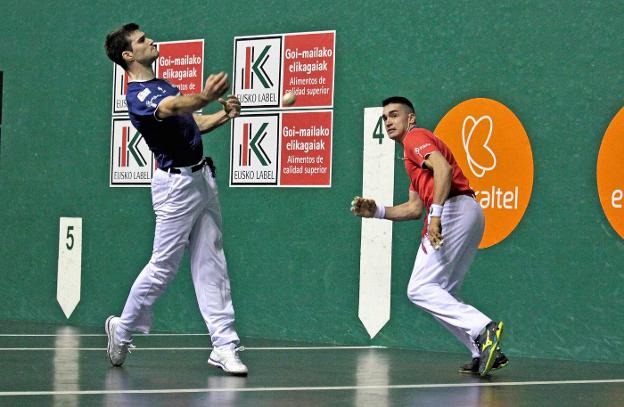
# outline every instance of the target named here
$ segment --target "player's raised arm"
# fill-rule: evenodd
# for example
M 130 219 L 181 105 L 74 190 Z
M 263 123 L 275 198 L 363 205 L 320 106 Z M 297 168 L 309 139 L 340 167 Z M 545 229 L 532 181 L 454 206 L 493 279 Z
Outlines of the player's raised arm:
M 421 217 L 423 209 L 423 203 L 418 194 L 414 191 L 409 191 L 409 201 L 399 205 L 390 207 L 385 207 L 377 204 L 373 199 L 368 199 L 357 196 L 352 200 L 351 212 L 357 216 L 370 218 L 372 217 L 396 221 L 415 220 Z
M 156 114 L 159 119 L 163 119 L 172 116 L 192 113 L 202 108 L 211 102 L 216 100 L 226 92 L 229 87 L 228 76 L 224 71 L 217 74 L 211 74 L 207 79 L 203 90 L 197 94 L 172 96 L 166 98 L 162 100 L 157 109 Z

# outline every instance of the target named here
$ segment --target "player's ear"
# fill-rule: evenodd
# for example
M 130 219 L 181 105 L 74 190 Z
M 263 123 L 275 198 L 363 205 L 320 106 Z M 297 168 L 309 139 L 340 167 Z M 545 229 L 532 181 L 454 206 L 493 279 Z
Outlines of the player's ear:
M 412 126 L 416 124 L 416 117 L 414 113 L 410 112 L 408 115 L 408 122 L 409 126 Z
M 133 55 L 134 54 L 130 51 L 126 51 L 128 50 L 124 51 L 123 50 L 122 55 L 121 53 L 123 59 L 128 63 L 134 60 Z

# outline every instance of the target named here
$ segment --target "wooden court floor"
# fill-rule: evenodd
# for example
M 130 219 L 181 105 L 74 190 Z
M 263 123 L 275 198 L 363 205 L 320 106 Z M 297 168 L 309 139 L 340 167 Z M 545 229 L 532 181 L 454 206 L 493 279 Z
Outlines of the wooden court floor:
M 293 406 L 297 407 L 316 406 L 484 406 L 624 406 L 624 364 L 586 363 L 511 357 L 510 365 L 485 379 L 457 373 L 458 365 L 466 361 L 466 354 L 427 352 L 403 349 L 327 346 L 253 339 L 244 340 L 246 350 L 240 355 L 251 371 L 247 378 L 227 376 L 205 363 L 211 349 L 207 335 L 177 335 L 155 334 L 135 337 L 135 349 L 122 368 L 111 368 L 105 355 L 106 339 L 102 329 L 0 321 L 0 406 Z

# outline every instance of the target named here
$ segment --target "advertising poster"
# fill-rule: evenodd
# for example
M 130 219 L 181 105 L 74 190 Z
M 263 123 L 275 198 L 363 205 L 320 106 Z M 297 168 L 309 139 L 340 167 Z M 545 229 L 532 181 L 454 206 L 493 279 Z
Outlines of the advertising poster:
M 295 33 L 234 38 L 233 91 L 241 101 L 242 117 L 236 119 L 232 127 L 230 186 L 321 187 L 331 187 L 332 154 L 335 41 L 335 31 Z M 288 104 L 284 97 L 287 91 L 295 95 L 294 103 Z

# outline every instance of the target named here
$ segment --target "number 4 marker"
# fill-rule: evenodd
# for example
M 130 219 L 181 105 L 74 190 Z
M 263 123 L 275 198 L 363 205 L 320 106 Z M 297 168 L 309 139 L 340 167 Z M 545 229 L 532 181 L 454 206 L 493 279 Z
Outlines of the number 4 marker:
M 360 261 L 359 317 L 371 338 L 377 335 L 390 318 L 390 301 L 392 238 L 392 222 L 384 220 L 362 218 Z M 377 108 L 365 108 L 364 113 L 363 185 L 362 190 L 362 197 L 375 199 L 378 205 L 391 205 L 393 201 L 394 188 L 395 144 L 390 142 L 382 142 L 386 136 L 382 119 L 382 107 Z

